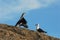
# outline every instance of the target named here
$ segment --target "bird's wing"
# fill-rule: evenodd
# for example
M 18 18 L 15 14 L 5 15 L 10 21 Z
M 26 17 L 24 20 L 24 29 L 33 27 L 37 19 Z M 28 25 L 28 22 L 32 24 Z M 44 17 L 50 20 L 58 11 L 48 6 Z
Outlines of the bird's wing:
M 22 19 L 23 18 L 25 13 L 22 13 L 21 17 L 19 18 Z

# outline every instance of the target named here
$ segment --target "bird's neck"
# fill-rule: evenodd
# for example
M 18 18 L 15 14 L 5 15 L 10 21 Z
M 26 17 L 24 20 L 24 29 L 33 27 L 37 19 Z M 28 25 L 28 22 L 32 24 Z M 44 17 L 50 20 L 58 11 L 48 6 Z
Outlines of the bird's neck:
M 37 25 L 36 28 L 37 29 L 41 28 Z

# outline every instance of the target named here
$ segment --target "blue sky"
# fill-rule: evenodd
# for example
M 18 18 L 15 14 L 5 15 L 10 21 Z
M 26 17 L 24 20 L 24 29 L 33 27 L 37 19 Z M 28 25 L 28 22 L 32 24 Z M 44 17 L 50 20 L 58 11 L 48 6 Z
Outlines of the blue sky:
M 18 20 L 19 20 L 21 13 L 25 12 L 26 13 L 25 18 L 28 22 L 29 28 L 31 30 L 35 30 L 36 29 L 35 24 L 38 23 L 39 23 L 41 28 L 49 33 L 46 33 L 51 36 L 57 37 L 60 38 L 60 0 L 0 0 L 0 23 L 4 24 L 15 25 Z

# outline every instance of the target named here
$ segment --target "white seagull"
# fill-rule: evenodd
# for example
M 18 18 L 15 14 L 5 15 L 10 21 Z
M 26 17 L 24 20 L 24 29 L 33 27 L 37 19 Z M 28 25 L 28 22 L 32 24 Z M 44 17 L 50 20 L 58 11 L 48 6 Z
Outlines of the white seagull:
M 46 32 L 40 28 L 39 24 L 34 25 L 36 26 L 36 30 L 39 32 L 46 33 L 48 32 Z

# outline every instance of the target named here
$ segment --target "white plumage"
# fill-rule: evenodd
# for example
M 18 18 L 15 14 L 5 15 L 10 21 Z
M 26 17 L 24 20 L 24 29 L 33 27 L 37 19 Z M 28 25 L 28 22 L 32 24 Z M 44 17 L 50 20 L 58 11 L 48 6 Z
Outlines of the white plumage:
M 39 24 L 36 24 L 36 30 L 39 32 L 46 33 L 48 32 L 45 32 L 45 31 L 41 29 Z

